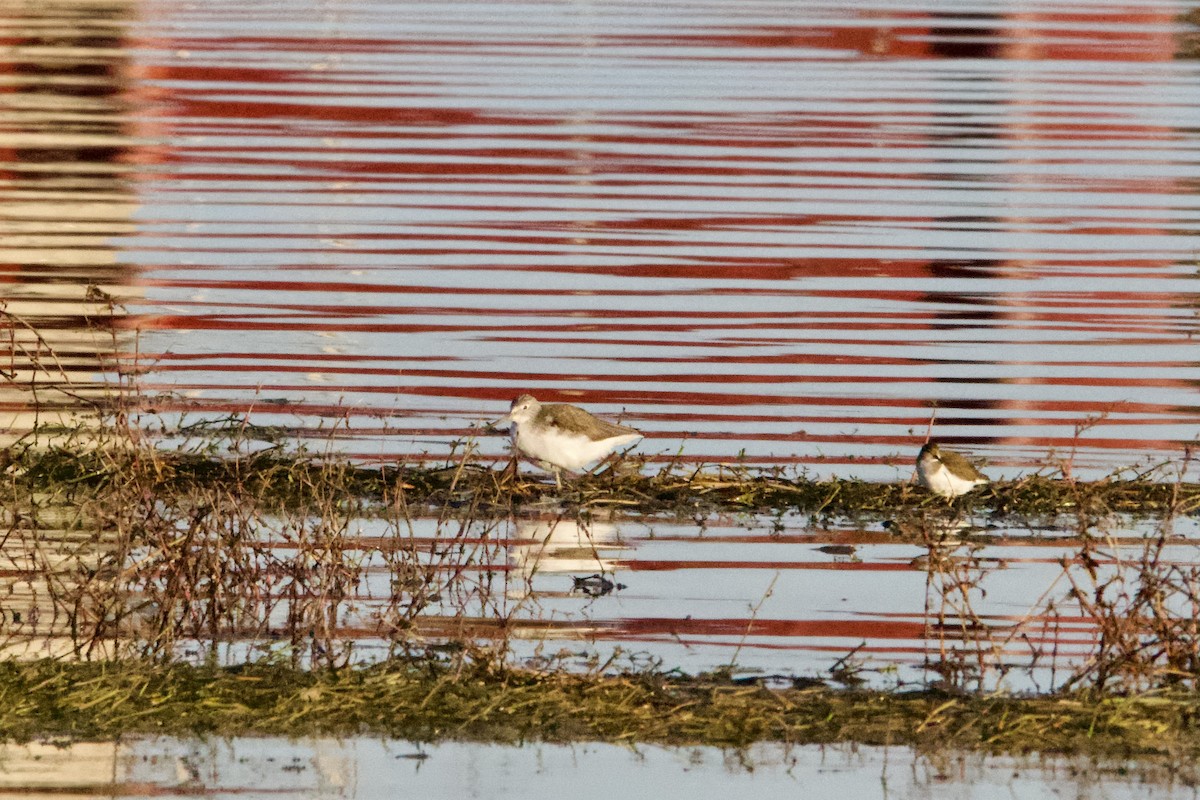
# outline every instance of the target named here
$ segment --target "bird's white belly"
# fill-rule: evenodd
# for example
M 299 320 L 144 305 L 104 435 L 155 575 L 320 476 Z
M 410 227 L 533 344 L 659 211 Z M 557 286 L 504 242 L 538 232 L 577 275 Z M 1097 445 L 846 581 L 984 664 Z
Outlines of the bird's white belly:
M 932 469 L 927 468 L 922 464 L 918 464 L 918 474 L 923 484 L 931 491 L 944 497 L 956 497 L 967 492 L 980 482 L 973 480 L 965 480 L 954 475 L 951 471 L 940 464 L 935 464 Z
M 524 425 L 518 428 L 516 446 L 529 457 L 546 462 L 563 469 L 577 470 L 606 456 L 622 445 L 634 442 L 642 438 L 641 434 L 628 434 L 595 441 L 581 434 L 566 433 L 552 429 L 528 429 Z

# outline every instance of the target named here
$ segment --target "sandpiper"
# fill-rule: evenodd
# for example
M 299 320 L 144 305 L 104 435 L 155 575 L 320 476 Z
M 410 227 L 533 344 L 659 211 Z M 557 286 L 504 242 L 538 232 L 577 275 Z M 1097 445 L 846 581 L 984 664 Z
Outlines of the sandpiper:
M 935 442 L 929 442 L 922 447 L 917 457 L 916 466 L 920 482 L 929 490 L 948 499 L 952 499 L 968 492 L 976 486 L 988 483 L 988 479 L 967 459 L 954 452 L 942 449 Z
M 608 456 L 621 446 L 634 443 L 644 437 L 640 432 L 632 428 L 607 422 L 578 407 L 567 404 L 542 404 L 529 394 L 523 394 L 513 401 L 509 414 L 497 422 L 498 426 L 509 422 L 515 426 L 515 445 L 524 455 L 553 466 L 557 486 L 561 487 L 560 470 L 578 470 L 590 463 Z

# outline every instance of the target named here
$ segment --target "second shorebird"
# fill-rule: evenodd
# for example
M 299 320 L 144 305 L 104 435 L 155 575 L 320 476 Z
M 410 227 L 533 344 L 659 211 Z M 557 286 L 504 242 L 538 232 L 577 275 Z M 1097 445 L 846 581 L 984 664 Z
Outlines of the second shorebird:
M 576 406 L 567 404 L 542 404 L 530 395 L 524 394 L 513 401 L 509 414 L 496 424 L 512 423 L 515 427 L 515 445 L 524 455 L 553 466 L 557 486 L 561 487 L 560 469 L 574 471 L 608 456 L 617 449 L 640 440 L 644 436 L 635 429 L 605 421 Z
M 948 450 L 941 449 L 937 443 L 929 442 L 922 447 L 918 455 L 916 464 L 919 480 L 928 490 L 948 499 L 952 499 L 968 492 L 975 487 L 989 482 L 988 478 L 963 456 Z

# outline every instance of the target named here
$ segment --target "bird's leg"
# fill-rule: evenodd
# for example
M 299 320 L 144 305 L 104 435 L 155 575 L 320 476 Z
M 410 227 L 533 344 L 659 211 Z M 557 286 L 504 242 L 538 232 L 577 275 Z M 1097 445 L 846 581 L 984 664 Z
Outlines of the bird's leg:
M 554 473 L 557 490 L 562 491 L 561 471 L 558 467 L 554 467 Z
M 612 471 L 621 459 L 637 445 L 635 444 L 619 452 L 614 451 L 604 458 L 591 470 L 587 474 L 597 476 Z
M 585 473 L 590 476 L 597 476 L 606 472 L 612 468 L 618 456 L 616 453 L 611 453 L 600 461 L 590 470 Z

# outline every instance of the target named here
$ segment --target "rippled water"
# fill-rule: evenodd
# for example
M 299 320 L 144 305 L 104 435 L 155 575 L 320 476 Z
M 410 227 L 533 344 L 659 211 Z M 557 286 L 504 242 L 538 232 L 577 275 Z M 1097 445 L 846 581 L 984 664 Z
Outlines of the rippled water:
M 7 657 L 97 657 L 125 653 L 240 664 L 270 656 L 321 665 L 374 662 L 414 650 L 437 657 L 473 645 L 472 658 L 567 671 L 682 670 L 690 675 L 717 671 L 787 686 L 796 680 L 892 689 L 946 685 L 955 688 L 1037 692 L 1113 683 L 1129 688 L 1188 665 L 1185 654 L 1194 650 L 1200 561 L 1198 521 L 1159 522 L 1112 519 L 1088 529 L 1087 547 L 1074 520 L 1017 524 L 931 518 L 858 525 L 789 517 L 710 517 L 698 523 L 652 517 L 537 515 L 491 519 L 407 517 L 313 519 L 301 513 L 270 517 L 200 504 L 197 509 L 136 525 L 132 536 L 94 530 L 96 509 L 60 506 L 36 496 L 9 520 L 0 548 L 0 655 Z M 1164 535 L 1160 551 L 1143 536 Z M 1122 640 L 1137 652 L 1120 658 Z M 1174 641 L 1175 660 L 1161 644 Z
M 304 2 L 269 4 L 53 0 L 0 5 L 0 409 L 8 442 L 36 425 L 80 423 L 98 396 L 141 393 L 147 418 L 210 420 L 236 413 L 377 463 L 441 458 L 472 436 L 484 457 L 502 456 L 507 439 L 484 429 L 520 391 L 581 404 L 647 432 L 639 450 L 658 459 L 792 465 L 813 474 L 908 480 L 914 452 L 929 432 L 986 459 L 993 478 L 1062 465 L 1085 477 L 1181 457 L 1198 435 L 1200 372 L 1200 2 L 1054 4 L 673 2 L 464 3 Z M 434 599 L 418 620 L 421 634 L 495 637 L 502 621 L 517 656 L 579 663 L 620 653 L 694 671 L 732 665 L 760 673 L 824 674 L 846 656 L 876 683 L 921 681 L 956 652 L 1036 667 L 1013 684 L 1047 689 L 1088 652 L 1095 628 L 1038 610 L 1042 592 L 1065 592 L 1059 560 L 1079 546 L 1070 529 L 1006 523 L 950 555 L 962 566 L 929 570 L 929 550 L 882 528 L 729 517 L 688 523 L 660 519 L 479 521 L 468 582 Z M 55 569 L 29 541 L 6 537 L 0 552 L 10 594 L 2 646 L 47 654 L 71 652 L 67 617 L 46 611 Z M 339 610 L 338 632 L 370 656 L 388 647 L 379 625 L 407 590 L 383 554 L 396 533 L 366 520 L 356 532 L 363 576 Z M 419 519 L 408 535 L 431 554 L 464 535 Z M 78 548 L 62 523 L 70 557 L 91 571 L 108 556 L 103 540 Z M 947 602 L 947 581 L 965 574 L 981 588 L 966 607 Z M 1181 542 L 1165 558 L 1190 570 L 1196 554 Z
M 925 686 L 943 679 L 953 685 L 1027 691 L 1057 690 L 1096 653 L 1103 620 L 1088 615 L 1072 595 L 1072 584 L 1123 609 L 1120 592 L 1140 585 L 1133 578 L 1150 526 L 1124 521 L 1127 533 L 1092 531 L 1103 543 L 1093 551 L 1098 577 L 1089 577 L 1077 531 L 1051 524 L 998 526 L 923 522 L 939 543 L 932 546 L 914 530 L 887 523 L 864 526 L 825 524 L 803 519 L 730 517 L 697 525 L 648 517 L 616 520 L 546 517 L 478 522 L 464 529 L 457 523 L 418 518 L 403 525 L 399 547 L 420 554 L 416 561 L 433 568 L 432 597 L 413 619 L 422 637 L 467 637 L 506 648 L 520 663 L 552 664 L 571 669 L 643 667 L 658 664 L 693 674 L 729 668 L 736 676 L 831 679 L 880 687 Z M 351 560 L 362 572 L 337 609 L 340 637 L 355 640 L 356 658 L 376 659 L 389 652 L 389 622 L 417 601 L 406 586 L 395 529 L 382 521 L 360 521 L 344 544 L 358 551 Z M 1162 587 L 1176 580 L 1182 585 L 1200 562 L 1195 522 L 1178 521 L 1161 556 Z M 282 590 L 273 616 L 280 630 L 292 606 Z M 1164 592 L 1165 602 L 1189 619 L 1182 592 Z M 289 552 L 297 546 L 277 540 L 274 546 Z
M 736 752 L 705 748 L 671 749 L 645 746 L 601 745 L 499 747 L 464 743 L 424 745 L 400 741 L 357 738 L 288 740 L 243 738 L 225 741 L 148 738 L 111 743 L 7 744 L 0 748 L 0 786 L 8 790 L 125 796 L 199 796 L 354 798 L 432 797 L 562 798 L 597 800 L 619 794 L 726 798 L 732 789 L 762 797 L 805 795 L 899 798 L 1018 797 L 1136 798 L 1195 797 L 1190 769 L 1162 765 L 1060 758 L 1027 759 L 952 753 L 918 755 L 905 748 L 808 748 L 762 745 Z
M 799 464 L 814 472 L 902 480 L 927 429 L 990 459 L 997 475 L 1029 470 L 1068 450 L 1081 424 L 1076 472 L 1096 474 L 1136 462 L 1176 457 L 1197 434 L 1197 277 L 1200 236 L 1200 72 L 1196 2 L 1053 4 L 961 3 L 462 3 L 307 2 L 268 4 L 54 0 L 0 11 L 2 293 L 8 309 L 43 337 L 15 324 L 16 361 L 44 379 L 40 410 L 71 402 L 118 358 L 143 392 L 172 394 L 155 410 L 203 415 L 237 411 L 323 439 L 334 428 L 341 447 L 368 460 L 437 456 L 526 389 L 545 399 L 575 401 L 646 430 L 642 452 L 693 459 Z M 26 426 L 31 392 L 19 380 L 0 401 Z M 80 304 L 89 282 L 118 298 L 128 313 Z M 48 395 L 63 376 L 47 352 L 60 355 L 73 382 L 65 398 Z M 483 453 L 501 454 L 505 439 L 482 434 Z

